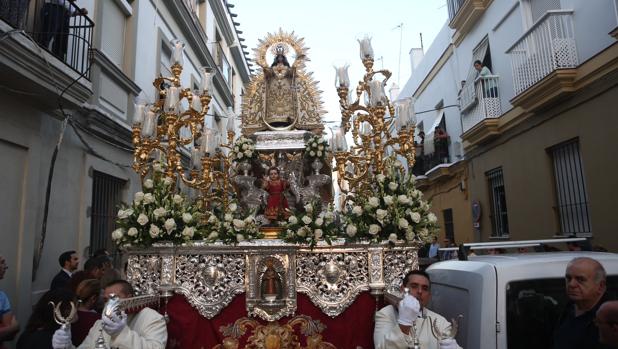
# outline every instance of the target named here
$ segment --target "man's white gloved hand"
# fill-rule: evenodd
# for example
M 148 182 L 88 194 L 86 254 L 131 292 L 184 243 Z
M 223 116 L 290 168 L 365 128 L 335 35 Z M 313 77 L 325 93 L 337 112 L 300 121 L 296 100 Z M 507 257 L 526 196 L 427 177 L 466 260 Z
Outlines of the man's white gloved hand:
M 458 349 L 459 347 L 455 339 L 453 338 L 447 338 L 449 339 L 444 339 L 439 342 L 439 348 L 442 349 Z
M 420 303 L 416 298 L 409 294 L 405 294 L 403 298 L 399 303 L 398 312 L 398 323 L 405 326 L 412 326 L 414 322 L 418 317 L 420 313 Z
M 127 314 L 123 312 L 119 315 L 115 314 L 109 317 L 103 314 L 101 318 L 103 330 L 112 337 L 116 335 L 121 332 L 123 328 L 127 325 Z
M 65 329 L 61 328 L 60 328 L 55 331 L 53 336 L 52 339 L 52 345 L 53 349 L 64 349 L 70 347 L 72 343 L 71 342 L 71 333 L 70 328 Z

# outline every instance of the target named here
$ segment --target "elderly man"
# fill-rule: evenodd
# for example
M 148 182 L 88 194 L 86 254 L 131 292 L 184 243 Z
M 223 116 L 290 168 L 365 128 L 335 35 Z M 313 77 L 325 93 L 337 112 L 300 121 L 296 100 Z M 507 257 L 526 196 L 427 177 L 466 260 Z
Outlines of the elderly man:
M 404 294 L 404 298 L 399 303 L 397 309 L 392 305 L 386 306 L 376 313 L 374 336 L 374 344 L 376 349 L 401 349 L 412 348 L 416 337 L 422 349 L 454 349 L 461 348 L 453 338 L 438 340 L 432 333 L 431 326 L 435 321 L 441 333 L 449 333 L 451 324 L 444 317 L 426 308 L 431 298 L 431 282 L 428 274 L 424 271 L 416 270 L 408 273 L 404 278 L 402 285 L 402 292 L 405 288 L 409 289 L 409 293 Z
M 145 308 L 134 314 L 114 315 L 110 317 L 103 313 L 101 319 L 97 321 L 90 330 L 88 335 L 78 349 L 87 349 L 94 348 L 102 328 L 105 342 L 109 348 L 130 349 L 165 349 L 167 340 L 167 334 L 166 323 L 162 315 L 149 308 Z M 104 290 L 104 297 L 106 302 L 113 293 L 122 299 L 134 296 L 131 285 L 127 281 L 117 280 L 110 283 Z M 52 339 L 52 345 L 53 349 L 73 348 L 70 330 L 57 329 Z
M 554 335 L 554 343 L 553 348 L 558 349 L 595 348 L 609 348 L 599 343 L 599 332 L 593 321 L 596 313 L 600 306 L 606 298 L 606 272 L 602 265 L 594 259 L 585 257 L 577 257 L 568 263 L 565 274 L 566 292 L 570 301 L 560 319 Z
M 618 348 L 618 301 L 607 301 L 600 306 L 596 314 L 595 323 L 599 330 L 599 341 L 603 344 L 608 345 L 612 348 Z

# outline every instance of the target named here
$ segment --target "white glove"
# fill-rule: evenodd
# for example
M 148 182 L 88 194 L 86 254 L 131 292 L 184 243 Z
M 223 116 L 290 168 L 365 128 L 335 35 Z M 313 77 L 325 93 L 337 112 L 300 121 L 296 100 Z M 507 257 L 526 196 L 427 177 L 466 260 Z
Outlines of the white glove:
M 414 322 L 418 317 L 420 313 L 420 303 L 416 298 L 409 294 L 405 294 L 403 298 L 399 303 L 398 310 L 398 323 L 405 326 L 413 326 Z
M 115 314 L 109 317 L 103 314 L 101 318 L 103 330 L 108 334 L 113 337 L 122 331 L 122 330 L 127 324 L 127 317 L 126 313 L 122 312 L 119 316 Z
M 458 349 L 459 347 L 455 339 L 453 338 L 447 338 L 449 339 L 444 339 L 439 342 L 439 349 Z
M 61 328 L 60 328 L 55 331 L 53 336 L 52 339 L 52 345 L 53 349 L 64 349 L 70 347 L 72 343 L 71 342 L 71 333 L 70 328 L 65 329 Z

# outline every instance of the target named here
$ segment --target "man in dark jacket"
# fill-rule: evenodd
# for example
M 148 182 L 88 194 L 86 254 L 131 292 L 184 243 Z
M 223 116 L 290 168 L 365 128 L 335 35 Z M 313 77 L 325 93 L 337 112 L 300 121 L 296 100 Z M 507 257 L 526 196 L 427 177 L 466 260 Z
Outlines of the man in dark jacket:
M 50 291 L 58 288 L 68 288 L 71 277 L 74 271 L 77 270 L 79 262 L 79 257 L 75 251 L 66 251 L 60 255 L 58 260 L 60 265 L 62 269 L 56 275 L 53 279 L 50 286 Z
M 560 319 L 554 335 L 554 343 L 553 348 L 558 349 L 582 348 L 593 349 L 603 349 L 608 347 L 599 342 L 599 328 L 594 324 L 595 315 L 602 303 L 607 299 L 606 290 L 606 271 L 600 263 L 592 258 L 578 257 L 568 263 L 565 274 L 566 289 L 567 295 L 570 301 Z

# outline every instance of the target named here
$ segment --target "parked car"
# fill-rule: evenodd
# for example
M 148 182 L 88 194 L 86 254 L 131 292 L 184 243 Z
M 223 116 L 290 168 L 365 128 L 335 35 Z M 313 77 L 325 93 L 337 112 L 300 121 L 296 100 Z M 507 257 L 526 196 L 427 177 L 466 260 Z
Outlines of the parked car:
M 550 253 L 533 253 L 475 256 L 466 261 L 451 260 L 433 264 L 427 269 L 432 281 L 432 303 L 429 308 L 450 319 L 460 314 L 464 316 L 459 322 L 459 329 L 456 339 L 463 348 L 494 349 L 545 349 L 550 347 L 554 328 L 567 302 L 564 277 L 566 267 L 569 261 L 576 257 L 590 257 L 599 261 L 607 271 L 607 290 L 613 298 L 618 292 L 618 254 L 594 252 L 554 252 Z

